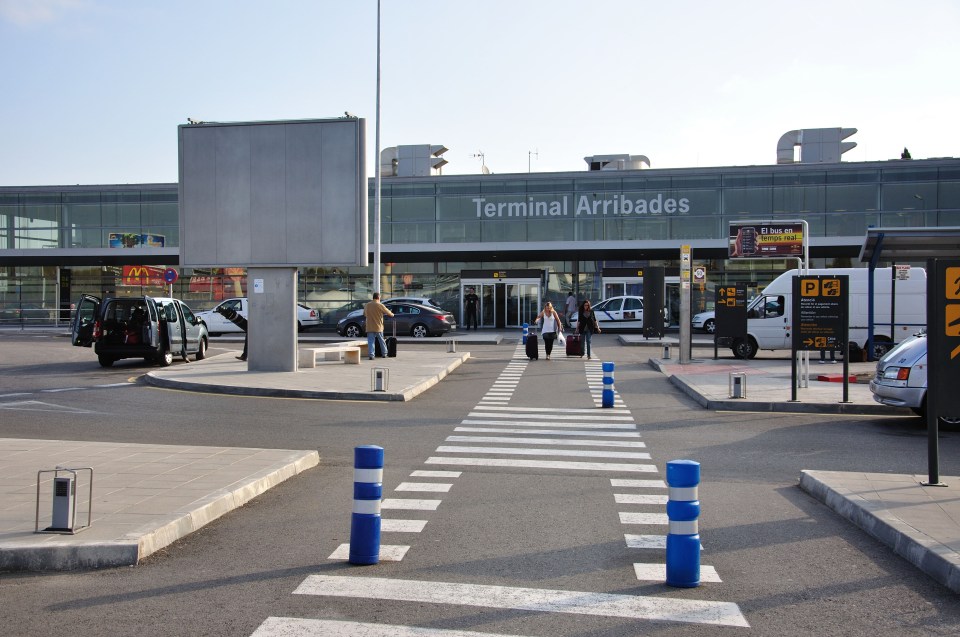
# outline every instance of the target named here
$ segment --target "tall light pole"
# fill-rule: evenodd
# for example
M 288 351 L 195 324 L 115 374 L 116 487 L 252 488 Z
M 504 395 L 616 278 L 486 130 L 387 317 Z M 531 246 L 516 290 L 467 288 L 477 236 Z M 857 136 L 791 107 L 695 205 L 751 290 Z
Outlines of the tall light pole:
M 377 29 L 376 72 L 375 143 L 375 186 L 374 209 L 374 251 L 373 280 L 372 284 L 373 292 L 380 292 L 381 260 L 381 179 L 380 156 L 380 88 L 381 80 L 380 29 L 381 3 L 377 1 Z

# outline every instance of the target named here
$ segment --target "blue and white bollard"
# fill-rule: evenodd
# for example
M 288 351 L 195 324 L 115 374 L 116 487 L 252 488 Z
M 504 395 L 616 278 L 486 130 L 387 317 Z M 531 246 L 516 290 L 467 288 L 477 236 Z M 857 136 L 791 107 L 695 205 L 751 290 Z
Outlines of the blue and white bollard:
M 614 405 L 614 370 L 615 366 L 613 362 L 603 362 L 602 365 L 603 376 L 602 381 L 603 385 L 602 392 L 602 408 L 612 408 Z
M 698 497 L 698 486 L 700 482 L 700 463 L 690 460 L 676 460 L 667 463 L 666 478 L 669 489 L 667 512 L 669 523 L 669 530 L 666 540 L 666 584 L 675 587 L 697 587 L 700 583 L 700 556 L 701 550 L 698 523 L 700 508 Z
M 379 560 L 381 527 L 382 482 L 384 462 L 384 451 L 382 447 L 373 445 L 355 446 L 355 462 L 354 501 L 349 548 L 349 563 L 360 565 L 377 564 Z
M 522 326 L 522 345 L 526 345 L 529 329 L 529 324 L 527 323 L 523 323 Z

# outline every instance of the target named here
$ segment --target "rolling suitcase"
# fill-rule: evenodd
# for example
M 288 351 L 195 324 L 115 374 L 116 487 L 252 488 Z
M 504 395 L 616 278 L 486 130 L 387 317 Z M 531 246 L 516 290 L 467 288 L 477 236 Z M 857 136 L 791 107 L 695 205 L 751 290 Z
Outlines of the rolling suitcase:
M 566 356 L 576 356 L 583 357 L 583 348 L 581 335 L 576 333 L 566 335 Z
M 531 360 L 536 360 L 539 358 L 538 353 L 538 338 L 535 332 L 531 330 L 528 334 L 525 347 L 526 356 Z
M 393 320 L 393 335 L 385 339 L 387 347 L 387 356 L 392 358 L 397 356 L 397 348 L 398 340 L 396 336 L 396 320 Z

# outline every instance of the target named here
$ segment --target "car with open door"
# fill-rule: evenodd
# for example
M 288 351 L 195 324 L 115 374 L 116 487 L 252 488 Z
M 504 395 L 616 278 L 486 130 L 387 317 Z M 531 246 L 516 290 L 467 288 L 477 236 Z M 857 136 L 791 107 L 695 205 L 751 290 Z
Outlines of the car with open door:
M 95 296 L 83 295 L 77 304 L 72 326 L 72 344 L 76 346 L 93 347 L 101 366 L 110 367 L 119 359 L 139 358 L 165 366 L 170 365 L 175 357 L 193 355 L 197 361 L 205 358 L 209 340 L 207 329 L 203 321 L 194 314 L 186 304 L 177 299 L 145 296 L 101 299 Z

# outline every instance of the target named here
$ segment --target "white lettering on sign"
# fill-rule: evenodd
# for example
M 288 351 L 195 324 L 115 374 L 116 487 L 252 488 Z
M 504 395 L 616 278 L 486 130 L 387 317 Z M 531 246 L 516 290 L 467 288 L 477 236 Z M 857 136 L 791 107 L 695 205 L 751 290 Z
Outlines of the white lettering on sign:
M 690 203 L 688 198 L 665 198 L 661 193 L 650 199 L 632 199 L 620 194 L 614 194 L 600 197 L 589 195 L 581 195 L 577 197 L 573 206 L 573 216 L 613 216 L 678 214 L 686 214 L 690 212 Z M 476 205 L 476 218 L 549 218 L 570 216 L 571 201 L 568 195 L 564 195 L 558 200 L 539 200 L 532 196 L 528 197 L 526 201 L 493 203 L 482 197 L 470 199 Z

